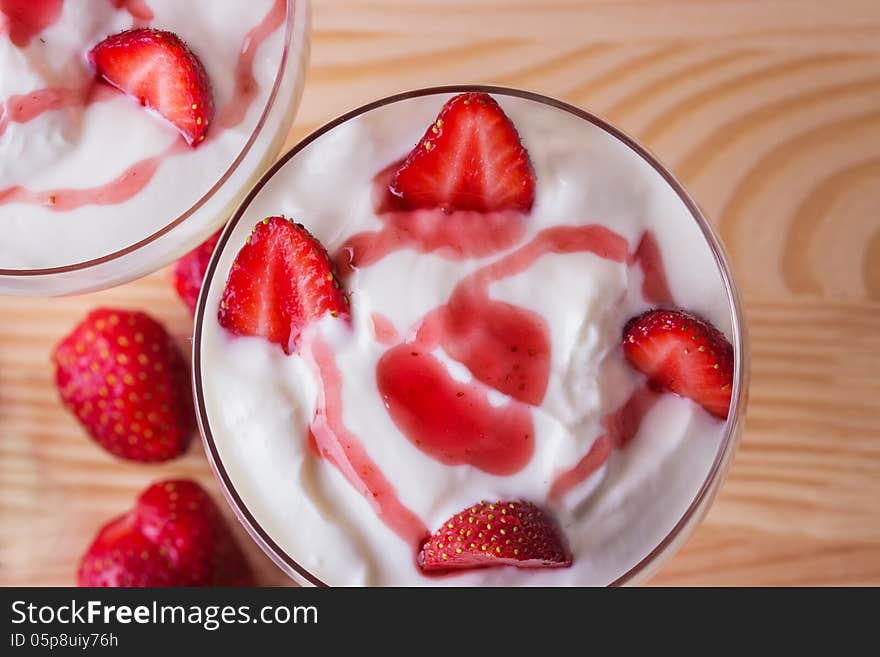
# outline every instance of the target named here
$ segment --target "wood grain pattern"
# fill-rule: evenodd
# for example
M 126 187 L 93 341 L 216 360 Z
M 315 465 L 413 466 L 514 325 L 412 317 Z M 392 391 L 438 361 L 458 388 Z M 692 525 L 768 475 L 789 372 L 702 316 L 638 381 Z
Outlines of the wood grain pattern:
M 880 3 L 873 0 L 486 0 L 315 0 L 312 63 L 303 104 L 289 143 L 347 109 L 389 93 L 433 84 L 477 82 L 512 85 L 550 94 L 595 111 L 640 139 L 679 175 L 721 231 L 743 290 L 752 340 L 753 380 L 745 437 L 720 497 L 688 545 L 653 579 L 655 584 L 880 584 L 880 144 Z M 137 491 L 157 477 L 191 475 L 217 491 L 199 443 L 181 460 L 155 468 L 117 462 L 92 445 L 57 401 L 48 360 L 52 346 L 87 310 L 101 303 L 143 308 L 162 318 L 185 344 L 192 324 L 161 271 L 140 281 L 102 293 L 60 300 L 0 300 L 0 584 L 71 584 L 78 557 L 101 522 L 129 506 Z M 271 563 L 243 538 L 265 584 L 285 582 Z

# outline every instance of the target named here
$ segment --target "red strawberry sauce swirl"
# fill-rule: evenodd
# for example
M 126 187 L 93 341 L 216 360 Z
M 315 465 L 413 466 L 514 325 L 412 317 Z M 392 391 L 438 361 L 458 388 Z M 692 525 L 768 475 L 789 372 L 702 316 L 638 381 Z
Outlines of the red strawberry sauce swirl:
M 401 433 L 428 456 L 448 465 L 466 464 L 497 476 L 513 475 L 527 465 L 535 452 L 532 408 L 542 403 L 550 374 L 551 335 L 545 319 L 528 310 L 490 298 L 490 284 L 527 271 L 538 259 L 556 254 L 589 253 L 611 261 L 639 267 L 644 275 L 642 294 L 647 302 L 672 302 L 659 246 L 651 233 L 646 231 L 632 254 L 626 239 L 603 225 L 556 226 L 543 230 L 513 251 L 508 250 L 523 238 L 527 217 L 513 213 L 480 214 L 434 210 L 381 213 L 377 214 L 384 228 L 351 236 L 334 256 L 341 273 L 366 268 L 394 252 L 407 249 L 455 260 L 508 253 L 459 280 L 447 303 L 432 310 L 417 324 L 412 339 L 404 342 L 394 326 L 381 315 L 371 317 L 376 341 L 389 347 L 378 363 L 375 381 L 389 413 Z M 316 417 L 308 431 L 314 452 L 334 465 L 374 507 L 380 520 L 411 545 L 427 531 L 422 520 L 398 498 L 395 488 L 368 454 L 361 439 L 343 424 L 341 385 L 333 351 L 320 341 L 311 344 L 309 356 L 323 388 Z M 549 489 L 548 503 L 555 504 L 602 466 L 615 449 L 623 449 L 638 431 L 641 421 L 656 401 L 656 393 L 639 387 L 622 406 L 602 420 L 606 429 L 577 464 L 559 472 Z M 469 369 L 474 379 L 466 384 L 455 380 L 432 352 L 437 347 Z M 498 407 L 488 401 L 491 389 L 507 395 L 509 401 Z M 379 193 L 387 186 L 388 168 L 373 181 Z

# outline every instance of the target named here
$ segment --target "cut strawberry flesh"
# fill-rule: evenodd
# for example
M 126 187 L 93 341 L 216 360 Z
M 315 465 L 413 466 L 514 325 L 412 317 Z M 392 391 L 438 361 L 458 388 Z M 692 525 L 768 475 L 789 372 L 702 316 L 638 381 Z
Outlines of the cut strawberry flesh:
M 625 329 L 623 343 L 624 354 L 633 367 L 647 376 L 650 383 L 655 389 L 670 391 L 697 402 L 713 415 L 723 419 L 728 416 L 731 399 L 734 362 L 733 348 L 721 332 L 707 322 L 691 314 L 676 310 L 652 310 L 631 321 Z
M 323 246 L 302 226 L 282 217 L 271 217 L 257 224 L 232 266 L 221 301 L 218 317 L 220 324 L 235 335 L 262 337 L 281 346 L 287 354 L 295 351 L 299 336 L 307 325 L 327 314 L 338 316 L 348 314 L 348 301 L 335 274 L 335 268 Z
M 141 28 L 118 33 L 103 40 L 90 51 L 88 57 L 100 77 L 146 106 L 153 109 L 173 125 L 190 145 L 196 145 L 204 140 L 209 126 L 214 119 L 214 102 L 207 74 L 200 60 L 177 35 L 170 32 L 146 28 Z
M 535 180 L 527 152 L 521 143 L 516 129 L 495 100 L 483 93 L 466 93 L 453 98 L 446 104 L 433 124 L 393 177 L 390 186 L 391 198 L 386 205 L 401 210 L 439 208 L 449 212 L 460 210 L 491 212 L 510 210 L 529 212 L 534 202 Z

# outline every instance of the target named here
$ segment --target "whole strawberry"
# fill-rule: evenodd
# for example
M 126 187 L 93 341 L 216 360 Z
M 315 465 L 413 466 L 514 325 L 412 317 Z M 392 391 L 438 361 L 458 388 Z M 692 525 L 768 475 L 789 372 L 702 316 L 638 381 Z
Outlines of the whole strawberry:
M 194 315 L 202 283 L 211 257 L 219 239 L 221 232 L 220 230 L 204 242 L 181 258 L 176 264 L 173 271 L 173 279 L 176 291 Z
M 110 522 L 101 529 L 81 561 L 78 577 L 79 586 L 122 587 L 187 586 L 246 586 L 252 584 L 252 575 L 245 558 L 218 508 L 205 491 L 196 483 L 188 480 L 171 480 L 154 483 L 141 494 L 132 510 Z
M 195 425 L 188 368 L 182 354 L 162 325 L 144 313 L 110 309 L 93 310 L 56 348 L 53 357 L 56 368 L 56 383 L 63 401 L 98 444 L 119 457 L 142 462 L 164 461 L 180 455 L 189 444 Z

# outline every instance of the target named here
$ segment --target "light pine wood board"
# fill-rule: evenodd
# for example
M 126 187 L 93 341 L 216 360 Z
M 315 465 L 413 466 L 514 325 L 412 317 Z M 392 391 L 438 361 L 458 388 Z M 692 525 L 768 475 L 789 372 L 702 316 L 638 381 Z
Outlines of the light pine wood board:
M 652 581 L 660 585 L 755 584 L 880 584 L 880 3 L 873 0 L 467 0 L 314 0 L 313 52 L 306 92 L 289 144 L 345 110 L 392 92 L 444 83 L 499 83 L 554 95 L 598 113 L 643 141 L 682 178 L 721 232 L 743 291 L 752 343 L 752 396 L 744 438 L 721 494 L 695 535 Z M 156 478 L 192 475 L 221 497 L 197 440 L 184 458 L 158 467 L 117 462 L 93 445 L 57 400 L 48 359 L 53 346 L 91 307 L 106 304 L 147 310 L 163 320 L 188 348 L 192 321 L 170 287 L 167 270 L 98 295 L 52 300 L 0 299 L 0 584 L 72 585 L 78 558 L 101 523 L 128 507 L 139 490 Z M 282 584 L 285 579 L 236 526 L 263 583 Z

